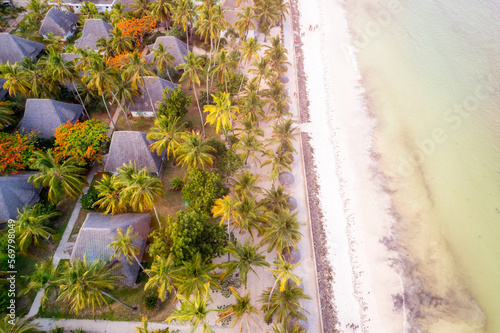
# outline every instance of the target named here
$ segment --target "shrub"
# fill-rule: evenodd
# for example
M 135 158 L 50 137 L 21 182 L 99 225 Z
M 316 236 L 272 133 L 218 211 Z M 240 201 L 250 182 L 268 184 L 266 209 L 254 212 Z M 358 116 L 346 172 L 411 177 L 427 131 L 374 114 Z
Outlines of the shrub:
M 176 86 L 174 90 L 164 89 L 164 96 L 162 102 L 159 106 L 158 110 L 158 114 L 161 115 L 166 116 L 169 121 L 173 121 L 177 117 L 181 118 L 188 112 L 187 108 L 191 103 L 191 97 L 186 95 L 182 90 L 180 86 Z
M 96 207 L 93 206 L 95 202 L 99 201 L 99 192 L 93 187 L 95 186 L 91 186 L 86 194 L 84 194 L 80 200 L 82 207 L 82 209 L 87 210 L 96 210 Z
M 85 333 L 85 330 L 81 329 L 83 328 L 79 328 L 74 330 L 73 329 L 73 333 Z
M 158 72 L 158 77 L 162 78 L 162 79 L 170 81 L 171 79 L 174 83 L 178 82 L 181 76 L 181 74 L 173 67 L 168 66 L 166 69 L 159 73 Z
M 176 38 L 185 40 L 186 38 L 186 33 L 181 29 L 180 29 L 176 26 L 171 26 L 169 30 L 167 31 L 166 36 L 171 36 L 176 37 Z
M 35 144 L 35 134 L 33 133 L 22 135 L 18 133 L 9 134 L 4 132 L 0 132 L 0 173 L 7 172 L 12 172 L 16 173 L 20 170 L 26 169 L 32 163 L 31 158 L 36 149 Z
M 223 180 L 220 175 L 213 171 L 207 171 L 193 168 L 189 170 L 184 178 L 185 184 L 182 189 L 183 199 L 188 201 L 190 206 L 196 208 L 200 209 L 205 212 L 210 213 L 216 199 L 221 198 L 229 192 L 228 188 L 224 187 Z
M 60 327 L 56 327 L 55 329 L 51 330 L 51 333 L 64 333 L 64 328 Z
M 170 184 L 172 190 L 178 191 L 182 189 L 182 186 L 183 182 L 181 178 L 177 177 L 171 179 Z
M 242 91 L 244 89 L 248 79 L 247 77 L 244 77 L 243 74 L 237 74 L 231 79 L 227 81 L 228 93 L 232 96 L 236 95 L 238 92 L 241 84 L 241 80 L 244 78 L 244 82 L 242 87 Z M 225 82 L 223 81 L 224 82 L 220 82 L 216 85 L 218 92 L 225 92 L 226 90 Z
M 159 298 L 158 298 L 157 294 L 153 293 L 155 294 L 150 294 L 144 297 L 144 304 L 147 310 L 152 311 L 155 309 L 158 303 Z
M 201 109 L 202 108 L 206 105 L 213 105 L 214 103 L 212 94 L 208 94 L 208 104 L 207 101 L 207 92 L 201 89 L 199 99 Z
M 229 149 L 216 161 L 215 166 L 219 171 L 223 177 L 228 177 L 233 174 L 243 166 L 243 161 L 237 153 L 233 149 Z

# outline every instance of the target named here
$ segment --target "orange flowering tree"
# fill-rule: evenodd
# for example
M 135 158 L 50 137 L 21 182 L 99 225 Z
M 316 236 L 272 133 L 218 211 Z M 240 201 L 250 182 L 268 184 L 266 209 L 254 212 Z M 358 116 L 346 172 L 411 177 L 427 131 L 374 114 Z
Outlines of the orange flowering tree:
M 120 68 L 129 63 L 130 61 L 131 60 L 126 57 L 130 54 L 132 54 L 132 52 L 126 52 L 122 53 L 117 55 L 118 56 L 111 57 L 107 59 L 107 65 L 110 66 L 117 68 Z
M 73 157 L 78 160 L 78 164 L 82 166 L 89 165 L 96 159 L 101 164 L 102 155 L 98 153 L 101 150 L 103 143 L 108 142 L 110 137 L 107 134 L 109 127 L 103 122 L 95 119 L 91 119 L 84 122 L 76 122 L 74 125 L 69 122 L 58 127 L 55 133 L 55 146 L 52 153 L 57 162 Z
M 23 135 L 17 132 L 12 134 L 6 133 L 0 133 L 0 173 L 4 173 L 11 172 L 16 173 L 20 170 L 26 169 L 31 164 L 30 160 L 35 150 L 35 139 L 34 141 L 35 134 L 33 133 Z
M 121 22 L 116 25 L 122 32 L 123 36 L 130 36 L 134 43 L 136 47 L 139 47 L 145 34 L 153 32 L 158 22 L 156 19 L 149 15 L 138 19 L 139 18 L 134 18 Z

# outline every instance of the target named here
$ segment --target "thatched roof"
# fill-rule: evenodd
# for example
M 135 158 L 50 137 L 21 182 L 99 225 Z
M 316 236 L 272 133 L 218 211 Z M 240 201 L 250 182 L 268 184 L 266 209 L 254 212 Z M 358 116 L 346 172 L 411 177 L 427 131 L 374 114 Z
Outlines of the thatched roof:
M 111 141 L 109 152 L 105 158 L 104 171 L 115 173 L 117 168 L 122 167 L 124 163 L 127 164 L 135 161 L 139 168 L 148 168 L 153 173 L 158 174 L 161 169 L 162 157 L 157 155 L 156 152 L 150 152 L 149 145 L 155 142 L 146 138 L 147 134 L 142 132 L 134 131 L 114 131 Z
M 100 37 L 107 39 L 109 38 L 109 33 L 112 29 L 111 25 L 101 19 L 86 19 L 82 33 L 82 37 L 75 41 L 75 46 L 82 48 L 89 48 L 97 50 L 96 43 L 97 39 Z
M 128 109 L 131 112 L 152 112 L 159 109 L 157 104 L 161 103 L 163 97 L 164 97 L 163 93 L 165 89 L 173 90 L 177 85 L 167 80 L 152 76 L 144 76 L 145 87 L 140 86 L 141 95 L 133 98 L 132 103 L 129 104 Z M 152 109 L 154 104 L 154 110 Z
M 19 125 L 21 132 L 39 131 L 38 136 L 42 138 L 49 138 L 53 136 L 56 128 L 60 125 L 69 121 L 74 124 L 79 119 L 83 112 L 83 107 L 80 105 L 61 102 L 49 99 L 27 99 L 24 116 Z
M 37 172 L 20 172 L 16 174 L 7 176 L 0 176 L 0 223 L 12 219 L 17 219 L 18 214 L 17 209 L 24 207 L 27 203 L 31 206 L 39 201 L 39 194 L 42 190 L 34 187 L 32 183 L 28 182 L 28 178 Z
M 4 100 L 2 99 L 7 95 L 8 91 L 7 89 L 3 89 L 3 87 L 4 83 L 8 80 L 1 78 L 0 79 L 0 100 Z
M 0 34 L 0 63 L 5 64 L 9 61 L 12 65 L 16 62 L 22 61 L 24 57 L 35 59 L 45 46 L 39 43 L 28 40 L 4 32 Z
M 138 232 L 138 237 L 133 240 L 134 245 L 141 251 L 137 256 L 138 261 L 142 259 L 150 229 L 151 216 L 148 214 L 130 214 L 105 215 L 95 212 L 89 212 L 80 230 L 72 251 L 71 260 L 75 258 L 83 259 L 84 253 L 88 261 L 93 261 L 99 259 L 106 261 L 111 260 L 114 250 L 107 245 L 112 243 L 112 239 L 117 233 L 119 227 L 124 234 L 128 227 L 132 225 L 134 234 Z M 115 271 L 126 278 L 121 281 L 126 285 L 131 286 L 135 284 L 140 267 L 134 260 L 132 265 L 127 262 L 124 256 L 120 257 L 119 264 L 123 266 Z
M 39 31 L 39 35 L 46 36 L 52 32 L 55 36 L 60 36 L 64 37 L 68 34 L 78 21 L 79 17 L 75 14 L 71 12 L 65 12 L 58 10 L 54 5 L 47 13 L 41 24 Z
M 239 7 L 241 8 L 233 9 L 225 9 L 223 12 L 224 18 L 233 28 L 235 27 L 235 23 L 241 19 L 238 15 L 239 13 L 243 13 L 243 4 Z M 258 27 L 258 20 L 256 19 L 251 20 L 254 24 L 257 29 Z
M 75 53 L 63 53 L 61 54 L 63 61 L 67 62 L 72 60 L 80 58 L 80 55 L 79 55 Z
M 152 62 L 153 58 L 152 50 L 158 49 L 160 42 L 164 47 L 168 47 L 167 50 L 175 59 L 173 62 L 173 66 L 175 67 L 181 64 L 186 63 L 186 61 L 183 56 L 188 56 L 188 45 L 177 38 L 172 36 L 162 36 L 157 38 L 154 44 L 149 46 L 150 53 L 144 58 L 149 62 Z

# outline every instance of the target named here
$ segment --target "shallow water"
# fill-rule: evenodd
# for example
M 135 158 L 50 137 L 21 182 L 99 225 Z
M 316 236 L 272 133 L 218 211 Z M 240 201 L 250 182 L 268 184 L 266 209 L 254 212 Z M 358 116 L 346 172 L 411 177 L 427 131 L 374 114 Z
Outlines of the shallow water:
M 400 217 L 398 224 L 401 246 L 411 255 L 406 267 L 412 281 L 407 283 L 407 298 L 421 309 L 413 314 L 425 332 L 500 332 L 500 235 L 500 1 L 412 1 L 356 0 L 348 3 L 348 20 L 357 50 L 357 59 L 370 111 L 376 117 L 378 125 L 374 135 L 374 148 L 380 157 L 380 167 L 387 180 L 387 187 L 391 194 L 395 211 Z

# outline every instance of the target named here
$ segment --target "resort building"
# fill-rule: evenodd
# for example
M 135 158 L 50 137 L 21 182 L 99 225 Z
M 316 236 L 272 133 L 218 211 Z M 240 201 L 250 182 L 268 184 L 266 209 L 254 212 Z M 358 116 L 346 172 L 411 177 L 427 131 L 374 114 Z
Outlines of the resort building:
M 17 219 L 18 215 L 17 209 L 22 209 L 27 204 L 31 206 L 39 201 L 39 195 L 42 189 L 43 188 L 38 189 L 30 182 L 28 182 L 28 178 L 37 172 L 29 172 L 21 171 L 21 172 L 7 176 L 0 176 L 0 222 L 4 222 L 10 219 Z
M 85 49 L 85 48 L 89 48 L 94 50 L 98 50 L 98 47 L 95 45 L 99 37 L 106 39 L 110 38 L 110 32 L 113 28 L 110 24 L 101 19 L 86 19 L 84 25 L 81 37 L 75 41 L 75 46 Z
M 140 267 L 135 260 L 130 264 L 123 254 L 120 259 L 113 257 L 114 250 L 109 246 L 113 241 L 113 237 L 117 236 L 117 229 L 120 228 L 122 233 L 126 232 L 130 225 L 133 229 L 133 234 L 139 234 L 133 241 L 133 245 L 138 248 L 140 252 L 136 256 L 140 262 L 144 254 L 148 236 L 150 232 L 151 215 L 147 214 L 132 214 L 132 213 L 112 215 L 108 214 L 105 215 L 97 212 L 89 212 L 79 232 L 72 251 L 70 260 L 81 259 L 85 256 L 87 261 L 94 261 L 100 258 L 102 261 L 108 261 L 112 264 L 122 266 L 114 272 L 125 277 L 120 281 L 127 286 L 133 286 L 136 282 Z
M 157 38 L 154 44 L 148 46 L 149 54 L 144 57 L 149 63 L 153 62 L 153 50 L 158 49 L 160 42 L 164 48 L 165 46 L 168 52 L 174 57 L 173 63 L 173 67 L 179 66 L 180 64 L 187 63 L 183 56 L 187 56 L 189 51 L 187 44 L 175 37 L 171 36 L 162 36 Z
M 8 33 L 4 32 L 0 34 L 0 64 L 5 64 L 9 62 L 13 64 L 20 61 L 25 57 L 35 60 L 43 49 L 44 45 L 39 43 L 24 39 Z
M 79 18 L 76 14 L 69 12 L 65 12 L 58 10 L 54 5 L 47 13 L 44 19 L 41 24 L 39 31 L 39 35 L 43 36 L 45 39 L 51 32 L 56 36 L 62 37 L 61 40 L 64 41 L 68 38 L 73 35 Z
M 134 117 L 152 117 L 158 112 L 158 106 L 162 101 L 165 89 L 173 90 L 178 85 L 166 80 L 152 76 L 145 76 L 144 79 L 145 86 L 139 86 L 142 95 L 133 98 L 131 103 L 128 104 L 128 109 Z
M 55 129 L 60 125 L 69 122 L 74 123 L 82 117 L 83 113 L 83 106 L 76 104 L 65 103 L 49 99 L 27 99 L 24 116 L 19 125 L 20 131 L 24 133 L 36 131 L 38 136 L 42 138 L 49 138 L 54 136 Z
M 147 133 L 136 131 L 115 131 L 113 134 L 110 145 L 109 152 L 104 158 L 104 172 L 117 173 L 117 168 L 121 167 L 125 164 L 134 163 L 140 168 L 147 168 L 154 174 L 159 175 L 162 168 L 163 158 L 165 156 L 165 152 L 160 156 L 150 150 L 149 146 L 155 141 L 147 139 Z

